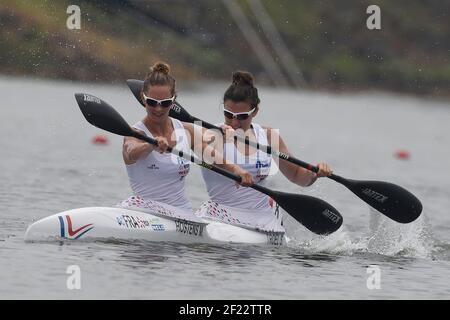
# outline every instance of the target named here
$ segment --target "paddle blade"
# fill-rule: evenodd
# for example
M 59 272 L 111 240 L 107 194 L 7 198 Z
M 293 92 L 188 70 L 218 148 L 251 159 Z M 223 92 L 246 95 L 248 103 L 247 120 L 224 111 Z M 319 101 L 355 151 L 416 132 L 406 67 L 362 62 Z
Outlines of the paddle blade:
M 381 213 L 395 221 L 401 223 L 409 223 L 417 219 L 420 215 L 422 211 L 422 205 L 419 199 L 407 190 L 397 185 L 391 183 L 379 181 L 360 181 L 347 179 L 345 185 L 360 198 Z
M 169 112 L 169 116 L 171 117 L 179 120 L 185 122 L 193 123 L 196 119 L 193 118 L 176 100 L 175 102 L 172 106 L 170 111 Z
M 75 97 L 82 113 L 88 122 L 97 127 L 107 131 L 113 133 L 123 136 L 132 136 L 133 132 L 128 124 L 117 111 L 104 101 L 92 95 L 81 93 L 76 93 Z
M 131 79 L 127 79 L 129 80 L 126 80 L 127 84 L 132 92 L 134 96 L 139 102 L 143 107 L 144 105 L 141 99 L 141 91 L 143 87 L 143 83 L 145 83 L 141 80 Z
M 327 235 L 332 233 L 339 229 L 343 221 L 341 214 L 332 206 L 323 200 L 309 196 L 286 193 L 281 192 L 277 192 L 272 197 L 286 212 L 312 232 L 321 235 Z

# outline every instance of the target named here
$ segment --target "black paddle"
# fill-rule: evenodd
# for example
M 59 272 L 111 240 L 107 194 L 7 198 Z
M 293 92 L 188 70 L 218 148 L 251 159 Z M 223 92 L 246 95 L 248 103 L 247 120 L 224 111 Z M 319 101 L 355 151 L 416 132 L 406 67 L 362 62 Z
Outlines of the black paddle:
M 326 235 L 336 231 L 341 226 L 343 219 L 339 212 L 329 204 L 322 200 L 309 196 L 293 194 L 270 190 L 264 187 L 255 184 L 250 187 L 263 193 L 273 198 L 285 211 L 311 231 L 317 234 Z M 76 93 L 75 97 L 82 113 L 88 122 L 95 126 L 110 132 L 123 136 L 131 136 L 142 140 L 157 146 L 157 141 L 131 129 L 127 122 L 123 119 L 121 115 L 107 103 L 96 97 L 88 94 Z M 235 181 L 240 182 L 241 178 L 219 167 L 201 161 L 192 154 L 186 155 L 181 151 L 169 147 L 168 151 L 227 177 Z
M 361 181 L 348 179 L 332 174 L 329 178 L 345 186 L 361 199 L 381 213 L 395 221 L 402 223 L 408 223 L 417 219 L 420 215 L 422 211 L 422 205 L 419 199 L 407 190 L 397 185 L 391 183 L 379 181 Z M 269 146 L 260 145 L 246 138 L 235 136 L 235 140 L 239 141 L 256 148 L 281 159 L 285 160 L 317 173 L 319 168 L 288 155 L 273 149 Z M 176 101 L 169 113 L 170 116 L 184 122 L 188 122 L 201 121 L 203 127 L 210 129 L 216 129 L 222 131 L 222 129 L 202 120 L 192 116 Z M 129 79 L 127 83 L 133 94 L 140 103 L 144 106 L 140 96 L 143 85 L 143 81 Z

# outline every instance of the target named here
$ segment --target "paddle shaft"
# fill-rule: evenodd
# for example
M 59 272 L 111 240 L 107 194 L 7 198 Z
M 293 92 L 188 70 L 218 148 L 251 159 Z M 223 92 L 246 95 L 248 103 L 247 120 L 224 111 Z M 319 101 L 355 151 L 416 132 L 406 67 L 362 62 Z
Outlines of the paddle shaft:
M 420 214 L 422 210 L 422 205 L 417 197 L 405 189 L 399 186 L 390 183 L 378 181 L 364 181 L 350 180 L 334 174 L 330 174 L 329 178 L 343 185 L 369 205 L 395 221 L 402 223 L 408 223 L 414 221 Z M 314 166 L 289 155 L 272 149 L 270 146 L 261 145 L 248 139 L 248 137 L 244 138 L 240 136 L 234 135 L 235 141 L 239 141 L 256 148 L 267 153 L 316 173 L 319 171 L 318 167 Z M 191 116 L 194 121 L 201 121 L 204 128 L 220 130 L 224 134 L 224 130 L 218 127 Z
M 361 181 L 344 178 L 334 174 L 327 177 L 343 185 L 369 205 L 381 213 L 398 222 L 407 223 L 415 220 L 420 214 L 422 210 L 422 205 L 419 199 L 406 189 L 388 182 L 378 181 Z M 234 140 L 239 141 L 256 148 L 262 151 L 316 173 L 320 170 L 316 167 L 289 155 L 252 141 L 245 137 L 235 135 Z M 169 113 L 170 116 L 184 122 L 201 122 L 200 125 L 208 129 L 213 129 L 218 130 L 224 135 L 225 131 L 216 126 L 190 115 L 176 100 Z M 143 82 L 138 80 L 127 80 L 127 83 L 137 100 L 144 106 L 140 98 Z
M 234 140 L 241 142 L 258 149 L 268 154 L 270 154 L 283 160 L 290 162 L 313 172 L 316 173 L 319 171 L 319 168 L 315 166 L 291 156 L 285 153 L 275 150 L 270 146 L 262 145 L 254 141 L 250 141 L 248 137 L 243 137 L 234 135 Z M 203 127 L 207 129 L 215 129 L 221 131 L 224 136 L 225 132 L 219 127 L 209 123 L 197 118 L 191 116 L 193 122 L 201 122 Z M 345 184 L 346 180 L 345 178 L 333 174 L 327 177 L 339 183 Z
M 233 180 L 239 183 L 241 182 L 241 177 L 227 171 L 215 165 L 209 164 L 197 158 L 193 154 L 188 155 L 181 151 L 176 149 L 169 146 L 167 149 L 167 151 L 199 165 L 205 168 L 213 171 Z M 257 184 L 254 184 L 249 186 L 250 187 L 265 194 L 274 198 L 277 196 L 275 192 Z M 150 137 L 141 134 L 137 132 L 133 131 L 133 137 L 147 142 L 153 145 L 157 146 L 158 142 L 154 139 Z
M 241 137 L 234 134 L 234 140 L 244 143 L 281 159 L 292 163 L 311 171 L 315 173 L 319 172 L 319 168 L 282 152 L 275 150 L 270 146 L 266 146 L 249 140 L 248 137 Z M 225 132 L 221 128 L 190 115 L 176 100 L 174 104 L 171 108 L 170 116 L 181 121 L 194 123 L 195 122 L 201 122 L 201 126 L 207 129 L 215 129 L 220 131 L 224 136 Z M 143 87 L 143 81 L 139 80 L 129 79 L 127 83 L 133 94 L 140 104 L 145 107 L 143 102 L 140 97 L 140 93 Z M 349 180 L 333 174 L 327 177 L 348 187 Z

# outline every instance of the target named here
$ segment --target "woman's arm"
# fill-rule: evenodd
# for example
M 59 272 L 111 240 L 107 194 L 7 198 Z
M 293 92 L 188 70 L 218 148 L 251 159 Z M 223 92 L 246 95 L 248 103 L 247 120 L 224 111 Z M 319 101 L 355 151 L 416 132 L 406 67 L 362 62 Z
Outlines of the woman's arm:
M 136 138 L 132 137 L 125 137 L 123 141 L 123 147 L 122 151 L 123 159 L 126 165 L 130 165 L 136 163 L 140 159 L 144 158 L 151 152 L 155 149 L 155 146 Z M 143 131 L 132 128 L 134 130 L 140 133 L 140 134 L 145 135 Z
M 223 138 L 221 133 L 208 130 L 190 123 L 182 123 L 191 141 L 191 148 L 198 157 L 203 161 L 210 164 L 213 164 L 235 174 L 240 177 L 242 182 L 240 184 L 243 186 L 249 186 L 254 183 L 251 174 L 237 165 L 232 163 L 227 162 L 223 155 Z
M 130 165 L 136 163 L 140 159 L 146 157 L 153 149 L 152 145 L 148 143 L 133 137 L 125 137 L 123 141 L 123 147 L 122 151 L 123 159 L 126 165 Z
M 319 172 L 317 174 L 280 158 L 279 165 L 280 170 L 287 179 L 296 184 L 305 187 L 312 185 L 316 181 L 318 177 L 328 176 L 332 173 L 331 169 L 328 164 L 324 163 L 318 163 Z M 291 155 L 284 141 L 277 131 L 269 127 L 263 127 L 267 132 L 267 136 L 269 143 L 269 145 L 273 148 L 285 154 Z

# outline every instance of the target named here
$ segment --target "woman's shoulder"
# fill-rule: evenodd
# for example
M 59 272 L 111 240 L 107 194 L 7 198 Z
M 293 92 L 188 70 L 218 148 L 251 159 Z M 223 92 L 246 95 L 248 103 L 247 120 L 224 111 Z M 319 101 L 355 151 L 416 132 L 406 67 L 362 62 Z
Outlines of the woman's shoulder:
M 140 131 L 142 133 L 146 133 L 146 132 L 148 129 L 143 121 L 144 120 L 141 120 L 135 123 L 131 126 L 133 130 L 134 129 Z
M 267 143 L 270 145 L 272 145 L 272 141 L 276 141 L 280 139 L 281 136 L 280 135 L 279 130 L 269 126 L 263 125 L 259 125 L 261 129 L 262 130 L 263 130 L 267 138 Z
M 259 124 L 255 123 L 252 123 L 252 124 L 254 127 L 264 131 L 268 137 L 275 129 L 269 126 Z
M 182 128 L 190 134 L 193 134 L 194 130 L 194 125 L 192 123 L 179 121 L 179 120 L 176 120 L 180 122 L 179 123 L 179 128 Z M 177 128 L 174 125 L 175 129 Z
M 269 126 L 260 124 L 256 124 L 258 125 L 263 129 L 268 130 L 272 130 L 273 128 Z

